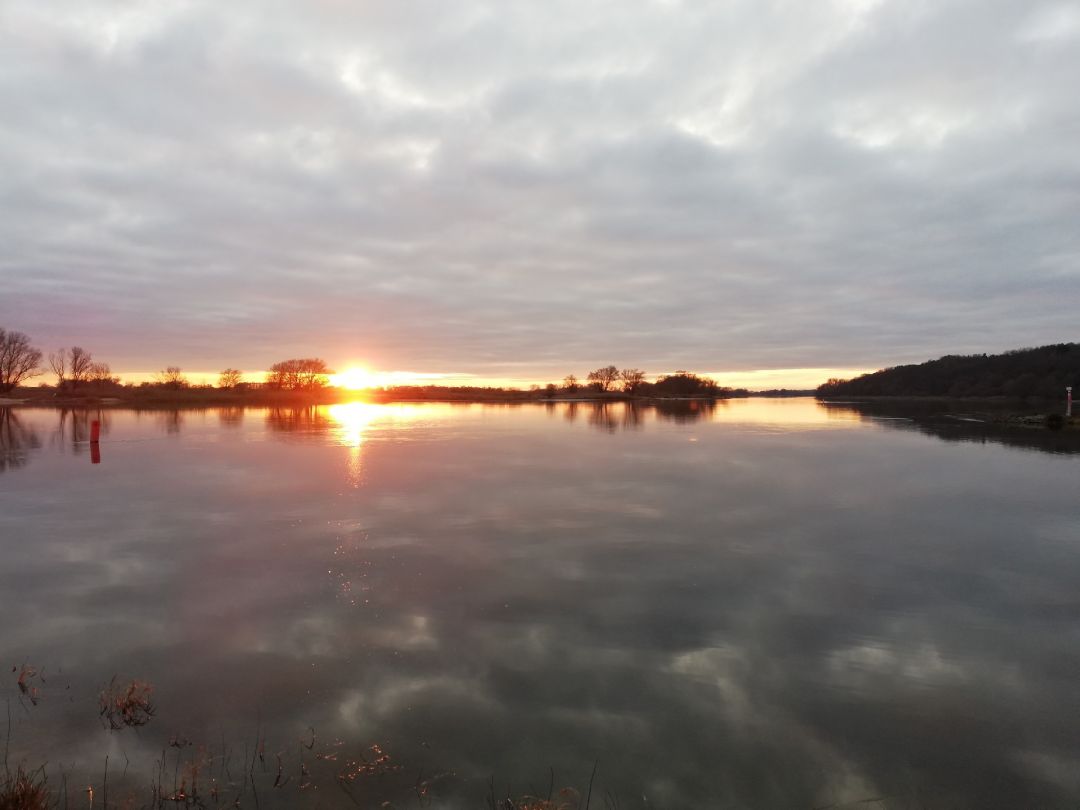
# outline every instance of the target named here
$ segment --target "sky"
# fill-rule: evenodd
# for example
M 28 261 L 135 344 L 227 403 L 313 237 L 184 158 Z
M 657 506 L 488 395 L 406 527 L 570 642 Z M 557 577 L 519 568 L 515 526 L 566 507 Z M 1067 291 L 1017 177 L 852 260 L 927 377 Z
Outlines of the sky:
M 600 1 L 184 2 L 4 0 L 0 16 L 0 327 L 26 332 L 45 349 L 78 343 L 119 372 L 136 375 L 171 365 L 209 374 L 229 365 L 252 373 L 288 357 L 320 356 L 332 365 L 475 379 L 543 382 L 611 363 L 658 373 L 686 368 L 764 387 L 796 385 L 951 353 L 989 352 L 1076 339 L 1080 292 L 1080 5 L 1028 0 Z

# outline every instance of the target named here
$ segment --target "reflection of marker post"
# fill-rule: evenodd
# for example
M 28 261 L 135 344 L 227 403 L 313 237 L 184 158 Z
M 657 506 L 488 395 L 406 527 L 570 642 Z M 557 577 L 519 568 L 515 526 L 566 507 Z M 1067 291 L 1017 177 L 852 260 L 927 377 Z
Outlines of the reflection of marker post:
M 100 421 L 94 420 L 91 424 L 91 435 L 90 439 L 91 457 L 92 464 L 100 464 L 101 460 L 99 439 L 100 441 Z
M 1066 417 L 1071 417 L 1072 413 L 1072 387 L 1066 387 L 1067 398 L 1066 409 Z

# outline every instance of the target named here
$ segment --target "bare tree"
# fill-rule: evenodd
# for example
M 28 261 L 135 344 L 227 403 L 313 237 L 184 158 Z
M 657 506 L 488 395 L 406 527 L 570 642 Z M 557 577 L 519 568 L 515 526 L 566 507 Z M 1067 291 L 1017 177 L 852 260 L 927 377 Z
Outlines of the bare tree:
M 575 375 L 570 374 L 563 378 L 563 387 L 567 390 L 572 392 L 578 390 L 579 386 L 578 380 Z
M 325 387 L 329 382 L 329 375 L 334 373 L 322 359 L 317 358 L 301 359 L 301 381 L 302 387 L 308 389 Z
M 333 371 L 329 369 L 324 361 L 318 358 L 304 358 L 284 361 L 277 363 L 272 366 L 267 378 L 267 384 L 274 387 L 297 390 L 302 389 L 310 390 L 326 386 Z
M 267 375 L 266 382 L 267 385 L 274 388 L 289 389 L 298 387 L 298 373 L 296 370 L 296 364 L 298 361 L 293 360 L 277 362 L 272 365 Z
M 49 368 L 56 377 L 57 381 L 57 389 L 62 388 L 66 380 L 67 372 L 67 354 L 66 349 L 61 348 L 56 351 L 49 354 L 48 357 Z
M 108 383 L 118 383 L 120 378 L 112 376 L 111 369 L 107 363 L 99 362 L 95 362 L 91 364 L 87 377 L 89 381 L 96 383 L 101 387 Z
M 166 387 L 177 389 L 188 386 L 188 379 L 183 375 L 180 367 L 170 366 L 155 374 L 155 378 L 156 382 Z
M 645 373 L 638 369 L 624 369 L 620 371 L 619 376 L 623 383 L 625 392 L 630 393 L 634 393 L 645 381 Z
M 220 373 L 217 387 L 225 389 L 234 388 L 242 381 L 242 371 L 231 368 L 227 368 Z
M 70 382 L 73 388 L 79 384 L 96 378 L 94 373 L 95 365 L 91 353 L 77 346 L 67 348 L 61 348 L 48 355 L 49 368 L 56 377 L 58 388 L 62 388 L 66 382 Z
M 68 351 L 68 370 L 73 387 L 77 386 L 81 382 L 88 380 L 90 375 L 90 370 L 93 364 L 93 359 L 90 353 L 78 346 L 73 346 Z
M 0 327 L 0 392 L 11 391 L 24 380 L 41 373 L 39 366 L 42 358 L 42 352 L 30 345 L 29 338 L 23 333 L 14 331 L 8 332 Z
M 587 376 L 588 382 L 596 386 L 601 391 L 609 391 L 611 387 L 619 378 L 619 370 L 613 365 L 601 368 L 591 372 Z

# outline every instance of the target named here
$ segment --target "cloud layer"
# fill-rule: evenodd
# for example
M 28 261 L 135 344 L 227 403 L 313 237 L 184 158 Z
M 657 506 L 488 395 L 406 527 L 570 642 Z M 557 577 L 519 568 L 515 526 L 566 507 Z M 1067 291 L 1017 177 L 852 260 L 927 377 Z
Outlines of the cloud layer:
M 48 345 L 79 341 L 123 371 L 175 363 L 191 369 L 262 368 L 284 356 L 322 354 L 335 364 L 365 358 L 381 367 L 500 376 L 550 376 L 608 361 L 660 370 L 879 366 L 957 351 L 988 351 L 1075 338 L 1073 301 L 1080 300 L 1080 155 L 1077 151 L 1080 18 L 1073 5 L 1007 0 L 923 3 L 846 0 L 827 3 L 438 3 L 75 3 L 17 0 L 0 8 L 0 321 Z

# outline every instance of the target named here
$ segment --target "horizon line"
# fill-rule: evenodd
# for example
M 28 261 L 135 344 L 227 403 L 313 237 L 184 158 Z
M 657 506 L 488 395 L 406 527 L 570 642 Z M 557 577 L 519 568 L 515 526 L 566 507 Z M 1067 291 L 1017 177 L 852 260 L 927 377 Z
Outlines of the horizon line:
M 847 379 L 877 370 L 861 368 L 800 367 L 712 371 L 691 371 L 699 376 L 711 378 L 724 387 L 752 390 L 772 390 L 781 389 L 806 390 L 814 388 L 832 378 Z M 386 371 L 364 370 L 372 379 L 371 388 L 431 385 L 453 387 L 457 386 L 529 389 L 532 385 L 560 384 L 564 377 L 553 378 L 545 376 L 509 376 L 474 374 L 462 372 L 430 372 L 395 370 Z M 155 381 L 159 371 L 130 370 L 112 372 L 123 383 L 138 384 Z M 221 371 L 180 370 L 192 385 L 216 384 Z M 264 381 L 269 370 L 242 371 L 241 378 L 243 382 L 256 383 Z M 647 378 L 656 378 L 675 373 L 676 369 L 647 373 Z M 331 375 L 331 380 L 357 366 L 348 365 Z M 579 382 L 584 384 L 586 373 L 579 375 Z

